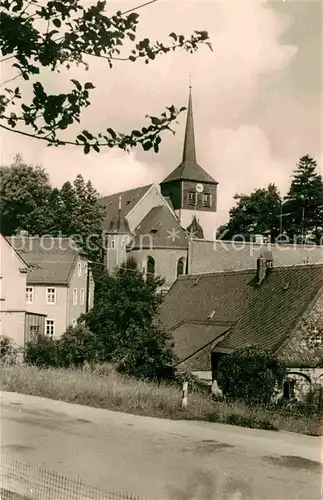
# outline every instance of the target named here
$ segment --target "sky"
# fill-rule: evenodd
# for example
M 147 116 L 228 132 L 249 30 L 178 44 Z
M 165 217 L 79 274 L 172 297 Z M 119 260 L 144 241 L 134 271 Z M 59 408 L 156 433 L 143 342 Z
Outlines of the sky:
M 297 1 L 223 0 L 160 0 L 140 10 L 138 36 L 166 42 L 171 31 L 189 36 L 195 30 L 208 30 L 214 51 L 202 45 L 198 52 L 192 55 L 180 50 L 159 57 L 148 65 L 141 62 L 117 62 L 111 71 L 106 61 L 91 57 L 89 72 L 80 67 L 56 75 L 45 73 L 40 78 L 48 92 L 65 91 L 71 88 L 70 78 L 77 78 L 80 82 L 92 81 L 96 88 L 91 94 L 92 105 L 83 112 L 81 127 L 96 133 L 110 127 L 125 132 L 146 125 L 145 114 L 158 116 L 168 105 L 187 106 L 189 77 L 192 73 L 194 121 L 198 163 L 218 181 L 218 224 L 224 223 L 228 217 L 228 211 L 235 203 L 233 196 L 237 193 L 249 193 L 254 189 L 264 187 L 274 181 L 282 193 L 286 194 L 293 171 L 300 156 L 309 154 L 317 159 L 319 171 L 323 173 L 322 140 L 323 135 L 322 118 L 322 21 L 323 3 L 310 0 Z M 184 112 L 175 127 L 176 134 L 164 132 L 159 154 L 136 149 L 128 153 L 117 150 L 103 150 L 99 153 L 84 154 L 82 150 L 72 146 L 49 148 L 39 141 L 7 132 L 1 133 L 1 164 L 10 164 L 16 154 L 20 153 L 26 163 L 43 165 L 53 185 L 59 186 L 67 180 L 72 181 L 78 173 L 91 180 L 100 194 L 104 195 L 161 180 L 180 164 L 181 159 L 185 121 Z M 109 0 L 106 9 L 108 14 L 134 7 L 143 2 L 136 0 Z M 2 79 L 11 75 L 10 67 L 2 69 Z M 22 88 L 28 90 L 25 82 L 19 82 Z

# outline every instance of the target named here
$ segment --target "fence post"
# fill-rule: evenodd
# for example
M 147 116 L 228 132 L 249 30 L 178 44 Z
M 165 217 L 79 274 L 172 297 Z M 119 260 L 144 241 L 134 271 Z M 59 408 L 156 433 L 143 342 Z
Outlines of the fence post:
M 188 388 L 188 383 L 186 380 L 184 383 L 183 381 L 182 396 L 182 409 L 186 409 L 187 408 L 187 404 L 188 398 L 187 400 Z

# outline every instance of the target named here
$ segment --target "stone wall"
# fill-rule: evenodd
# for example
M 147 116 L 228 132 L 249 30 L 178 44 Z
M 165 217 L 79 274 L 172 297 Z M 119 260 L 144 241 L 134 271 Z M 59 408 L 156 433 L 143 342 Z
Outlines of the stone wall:
M 293 381 L 294 381 L 294 397 L 298 400 L 304 400 L 308 394 L 318 386 L 323 386 L 323 368 L 294 368 L 288 370 L 288 374 L 287 379 Z
M 278 355 L 290 366 L 316 366 L 323 357 L 323 285 L 322 289 L 311 309 L 307 312 L 298 325 L 295 331 L 280 349 Z

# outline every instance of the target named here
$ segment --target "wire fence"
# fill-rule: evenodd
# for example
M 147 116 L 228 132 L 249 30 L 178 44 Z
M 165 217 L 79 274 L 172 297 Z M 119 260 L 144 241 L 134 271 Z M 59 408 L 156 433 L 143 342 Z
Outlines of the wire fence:
M 149 500 L 128 492 L 120 491 L 109 491 L 97 486 L 92 486 L 87 484 L 79 478 L 75 477 L 71 477 L 35 464 L 29 461 L 16 460 L 9 460 L 1 456 L 0 481 L 0 500 Z

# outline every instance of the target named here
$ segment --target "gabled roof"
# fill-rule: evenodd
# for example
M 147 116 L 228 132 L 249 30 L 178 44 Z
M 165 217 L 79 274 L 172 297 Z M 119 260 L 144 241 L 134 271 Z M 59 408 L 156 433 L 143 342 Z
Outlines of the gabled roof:
M 212 274 L 181 276 L 174 284 L 166 296 L 162 305 L 160 317 L 163 325 L 169 330 L 182 321 L 205 321 L 213 311 L 212 321 L 232 323 L 232 329 L 216 347 L 215 351 L 229 352 L 234 349 L 250 344 L 259 344 L 262 348 L 276 351 L 293 331 L 298 322 L 323 287 L 323 265 L 303 265 L 286 267 L 274 268 L 259 287 L 255 286 L 255 270 L 223 272 Z
M 27 276 L 27 284 L 40 284 L 67 285 L 70 281 L 72 272 L 80 255 L 86 256 L 85 252 L 77 246 L 71 238 L 35 237 L 16 236 L 14 237 L 8 237 L 7 240 L 12 246 L 23 260 L 28 264 L 29 268 Z
M 1 246 L 0 249 L 1 250 L 2 245 L 8 245 L 14 252 L 16 258 L 17 258 L 21 265 L 21 271 L 26 272 L 28 269 L 28 265 L 26 261 L 23 258 L 14 248 L 11 244 L 9 240 L 0 233 Z M 2 271 L 2 261 L 1 259 L 0 274 Z M 1 253 L 2 256 L 2 250 L 0 253 Z
M 171 212 L 168 207 L 161 205 L 152 208 L 148 214 L 142 220 L 135 230 L 134 242 L 130 244 L 132 249 L 153 247 L 154 248 L 181 248 L 186 249 L 188 246 L 188 242 L 186 233 L 180 225 L 179 222 Z
M 211 369 L 211 353 L 215 342 L 225 334 L 231 328 L 227 325 L 223 325 L 212 321 L 196 322 L 191 321 L 187 322 L 182 322 L 172 330 L 172 336 L 174 343 L 174 352 L 178 359 L 178 366 L 190 370 L 201 370 L 205 371 Z
M 142 186 L 129 190 L 112 194 L 108 196 L 103 197 L 98 200 L 101 206 L 105 207 L 106 212 L 107 216 L 103 224 L 103 228 L 106 230 L 109 230 L 110 224 L 113 218 L 118 215 L 119 204 L 120 196 L 122 201 L 121 216 L 126 217 L 129 213 L 147 192 L 151 188 L 152 184 Z
M 177 180 L 190 180 L 198 182 L 203 182 L 215 184 L 219 184 L 196 162 L 196 153 L 195 140 L 194 125 L 192 101 L 191 87 L 190 86 L 186 125 L 182 160 L 181 164 L 164 179 L 162 183 L 165 183 Z

